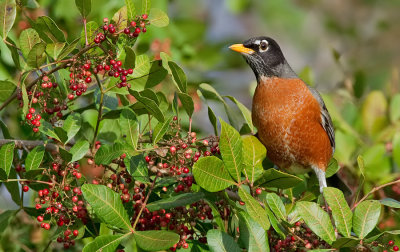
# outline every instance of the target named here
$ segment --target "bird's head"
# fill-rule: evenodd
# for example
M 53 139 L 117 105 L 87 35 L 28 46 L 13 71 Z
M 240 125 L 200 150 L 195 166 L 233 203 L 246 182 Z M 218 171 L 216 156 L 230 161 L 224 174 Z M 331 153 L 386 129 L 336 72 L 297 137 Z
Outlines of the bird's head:
M 261 78 L 270 77 L 293 78 L 297 78 L 297 76 L 286 61 L 280 48 L 276 41 L 268 37 L 263 36 L 252 38 L 246 41 L 242 44 L 235 44 L 229 47 L 232 50 L 241 53 L 245 57 L 246 61 L 250 66 L 255 74 L 258 82 L 259 82 Z

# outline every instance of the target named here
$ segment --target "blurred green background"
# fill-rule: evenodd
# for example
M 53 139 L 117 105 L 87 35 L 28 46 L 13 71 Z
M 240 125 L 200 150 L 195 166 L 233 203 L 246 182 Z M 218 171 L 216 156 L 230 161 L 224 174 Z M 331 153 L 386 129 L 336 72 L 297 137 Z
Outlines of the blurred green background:
M 307 0 L 303 1 L 275 0 L 211 0 L 199 1 L 177 0 L 170 1 L 154 0 L 151 6 L 163 9 L 170 16 L 170 25 L 164 28 L 151 27 L 145 35 L 141 35 L 136 50 L 137 54 L 146 53 L 152 58 L 158 58 L 160 50 L 166 52 L 185 69 L 197 105 L 193 124 L 203 135 L 214 133 L 207 119 L 207 105 L 213 108 L 220 117 L 227 119 L 223 106 L 215 101 L 204 101 L 196 95 L 196 87 L 203 82 L 211 84 L 220 94 L 234 96 L 250 109 L 252 93 L 256 84 L 252 71 L 238 54 L 229 51 L 228 46 L 248 39 L 253 36 L 267 35 L 277 40 L 293 69 L 309 84 L 316 87 L 323 95 L 335 125 L 337 146 L 335 156 L 342 168 L 340 175 L 353 190 L 360 187 L 367 192 L 375 185 L 394 180 L 399 177 L 400 157 L 400 90 L 399 77 L 400 55 L 399 41 L 400 33 L 400 1 L 396 0 L 343 0 L 329 1 Z M 44 15 L 50 16 L 65 33 L 69 42 L 81 35 L 82 21 L 73 0 L 44 0 L 40 1 L 28 0 L 29 8 L 17 12 L 17 19 L 9 36 L 16 42 L 21 31 L 29 27 L 26 17 L 34 18 Z M 104 16 L 110 18 L 124 5 L 124 1 L 93 0 L 92 12 L 87 19 L 101 24 Z M 8 48 L 0 41 L 0 79 L 17 81 L 18 73 L 13 64 Z M 16 101 L 0 114 L 16 138 L 32 138 L 27 132 L 20 131 Z M 380 198 L 388 196 L 399 199 L 400 187 L 379 192 L 375 197 Z M 386 226 L 397 225 L 398 213 L 388 213 Z M 12 207 L 7 193 L 0 193 L 0 202 L 6 202 L 7 209 Z M 156 88 L 172 93 L 171 86 L 159 84 Z M 360 154 L 363 158 L 365 167 L 360 169 L 356 159 Z M 233 125 L 239 130 L 242 123 L 239 118 L 233 118 Z

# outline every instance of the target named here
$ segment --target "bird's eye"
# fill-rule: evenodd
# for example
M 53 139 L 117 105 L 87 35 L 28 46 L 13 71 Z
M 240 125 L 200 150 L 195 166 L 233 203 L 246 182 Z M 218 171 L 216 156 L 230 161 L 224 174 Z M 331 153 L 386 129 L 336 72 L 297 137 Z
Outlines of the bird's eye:
M 261 52 L 266 52 L 264 51 L 268 50 L 268 43 L 266 41 L 262 41 L 259 46 Z

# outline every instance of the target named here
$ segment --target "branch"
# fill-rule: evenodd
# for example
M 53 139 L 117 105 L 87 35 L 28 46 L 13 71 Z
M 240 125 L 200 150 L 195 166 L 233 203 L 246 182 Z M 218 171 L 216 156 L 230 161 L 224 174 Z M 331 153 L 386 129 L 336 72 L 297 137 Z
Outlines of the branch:
M 400 179 L 394 181 L 378 186 L 379 187 L 375 187 L 369 192 L 361 199 L 356 203 L 355 202 L 354 206 L 350 209 L 353 210 L 362 202 L 369 197 L 369 196 L 377 191 L 378 191 L 383 188 L 394 184 L 400 183 Z

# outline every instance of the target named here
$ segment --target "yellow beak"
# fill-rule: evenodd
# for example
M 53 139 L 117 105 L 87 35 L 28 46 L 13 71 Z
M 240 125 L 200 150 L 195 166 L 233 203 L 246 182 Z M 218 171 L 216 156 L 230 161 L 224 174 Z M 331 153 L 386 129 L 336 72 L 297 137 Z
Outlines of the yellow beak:
M 245 54 L 253 54 L 255 51 L 249 48 L 244 47 L 244 45 L 242 44 L 233 44 L 235 45 L 231 45 L 229 48 L 234 51 Z

